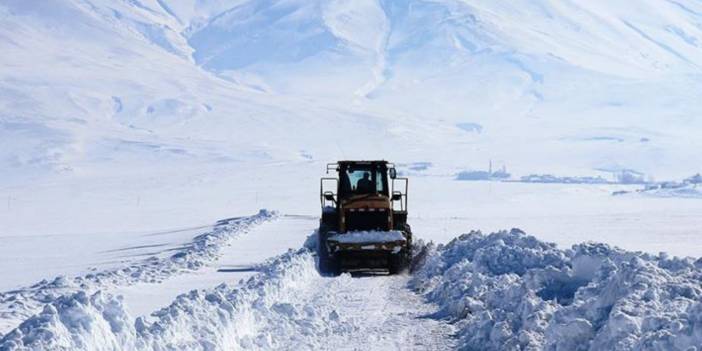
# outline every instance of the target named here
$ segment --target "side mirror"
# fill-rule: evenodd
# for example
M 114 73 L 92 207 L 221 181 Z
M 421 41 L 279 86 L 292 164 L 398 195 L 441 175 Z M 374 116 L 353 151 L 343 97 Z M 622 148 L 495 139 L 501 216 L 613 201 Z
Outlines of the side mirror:
M 328 191 L 324 193 L 324 199 L 328 201 L 334 201 L 334 194 L 332 192 Z
M 389 171 L 389 176 L 391 179 L 395 179 L 397 177 L 397 173 L 395 168 L 390 168 Z
M 393 192 L 392 196 L 392 200 L 395 201 L 400 201 L 402 198 L 402 193 L 398 192 Z

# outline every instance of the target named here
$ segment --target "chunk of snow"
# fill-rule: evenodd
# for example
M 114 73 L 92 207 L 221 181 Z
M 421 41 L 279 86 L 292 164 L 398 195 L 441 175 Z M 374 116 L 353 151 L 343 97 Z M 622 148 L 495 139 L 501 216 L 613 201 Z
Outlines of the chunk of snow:
M 333 235 L 328 238 L 329 241 L 334 241 L 345 244 L 383 243 L 388 242 L 406 241 L 401 231 L 391 230 L 393 231 L 360 231 L 337 234 Z

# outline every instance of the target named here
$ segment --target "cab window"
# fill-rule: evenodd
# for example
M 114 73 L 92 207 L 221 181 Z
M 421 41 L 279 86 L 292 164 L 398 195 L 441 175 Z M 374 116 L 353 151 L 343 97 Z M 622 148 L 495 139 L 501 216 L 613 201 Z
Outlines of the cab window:
M 344 192 L 351 195 L 375 193 L 386 193 L 384 178 L 384 175 L 382 171 L 369 168 L 349 168 L 341 172 L 341 181 Z

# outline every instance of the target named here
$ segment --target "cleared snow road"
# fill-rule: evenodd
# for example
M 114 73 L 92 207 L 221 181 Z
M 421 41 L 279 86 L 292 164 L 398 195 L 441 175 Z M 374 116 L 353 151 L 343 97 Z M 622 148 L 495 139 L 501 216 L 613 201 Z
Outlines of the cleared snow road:
M 290 293 L 282 293 L 276 300 L 274 310 L 278 310 L 278 318 L 295 320 L 300 317 L 287 316 L 283 306 L 295 306 L 290 308 L 295 311 L 316 310 L 330 311 L 333 322 L 324 331 L 316 333 L 307 327 L 307 323 L 293 322 L 294 327 L 281 333 L 281 323 L 263 323 L 254 334 L 265 335 L 273 339 L 268 347 L 279 349 L 292 349 L 312 345 L 318 348 L 341 350 L 386 350 L 390 349 L 415 350 L 430 350 L 453 349 L 455 340 L 452 336 L 455 332 L 453 325 L 430 317 L 438 307 L 428 303 L 407 288 L 409 276 L 360 275 L 355 277 L 348 274 L 333 278 L 311 274 L 287 287 Z M 221 250 L 221 258 L 215 263 L 196 272 L 173 277 L 159 284 L 140 284 L 115 289 L 115 293 L 123 295 L 126 308 L 135 316 L 146 315 L 168 305 L 178 295 L 194 289 L 210 289 L 222 283 L 232 285 L 241 280 L 251 278 L 267 260 L 294 248 L 301 248 L 305 240 L 316 229 L 318 218 L 304 216 L 282 216 L 256 226 Z M 310 334 L 304 343 L 299 342 L 300 334 Z M 242 320 L 233 324 L 248 323 Z
M 357 350 L 446 350 L 455 348 L 455 340 L 452 336 L 455 332 L 452 325 L 430 317 L 436 310 L 436 306 L 428 304 L 418 295 L 407 289 L 408 276 L 376 276 L 354 277 L 344 275 L 340 277 L 323 279 L 317 287 L 318 292 L 310 296 L 310 303 L 334 305 L 340 319 L 346 321 L 351 328 L 340 330 L 328 338 L 327 344 L 330 349 Z

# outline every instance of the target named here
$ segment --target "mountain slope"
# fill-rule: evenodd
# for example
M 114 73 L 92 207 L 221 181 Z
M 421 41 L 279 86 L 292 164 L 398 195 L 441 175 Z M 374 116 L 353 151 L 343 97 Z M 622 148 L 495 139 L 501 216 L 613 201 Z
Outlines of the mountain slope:
M 156 148 L 161 159 L 185 154 L 212 160 L 235 154 L 262 154 L 288 158 L 302 150 L 325 154 L 343 133 L 335 133 L 337 122 L 349 120 L 346 130 L 358 131 L 357 136 L 344 140 L 343 150 L 366 150 L 359 154 L 402 156 L 392 151 L 397 143 L 434 151 L 420 156 L 451 167 L 475 167 L 495 158 L 522 173 L 542 171 L 576 173 L 633 168 L 661 178 L 691 172 L 681 165 L 693 156 L 690 131 L 699 126 L 700 107 L 691 88 L 699 84 L 700 5 L 674 2 L 643 2 L 636 11 L 604 2 L 530 2 L 522 4 L 488 1 L 281 1 L 85 1 L 55 0 L 42 7 L 14 0 L 2 6 L 2 46 L 3 52 L 2 91 L 3 139 L 8 141 L 2 159 L 14 169 L 43 165 L 66 171 L 113 156 L 111 150 L 126 150 L 130 158 L 152 160 Z M 288 129 L 301 125 L 325 131 L 320 135 L 289 136 Z M 557 147 L 573 150 L 543 163 L 543 155 Z M 467 154 L 470 164 L 442 156 L 448 152 Z M 465 132 L 460 125 L 476 125 L 481 133 Z M 22 135 L 42 135 L 43 142 L 31 142 Z
M 635 11 L 604 1 L 579 2 L 425 1 L 260 1 L 52 0 L 40 6 L 24 0 L 0 3 L 0 174 L 5 209 L 0 218 L 8 233 L 88 231 L 151 229 L 152 216 L 169 216 L 161 222 L 183 227 L 228 216 L 230 211 L 253 212 L 266 197 L 269 208 L 278 208 L 293 183 L 301 189 L 317 189 L 317 173 L 324 163 L 343 158 L 387 158 L 400 164 L 427 163 L 431 174 L 450 178 L 460 171 L 505 165 L 514 176 L 540 173 L 611 176 L 622 169 L 632 169 L 658 179 L 680 178 L 698 171 L 702 106 L 698 102 L 701 6 L 695 3 L 643 1 Z M 57 198 L 65 199 L 60 210 L 51 206 Z M 206 199 L 207 206 L 190 206 Z M 65 224 L 68 217 L 78 225 Z

